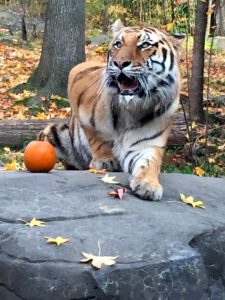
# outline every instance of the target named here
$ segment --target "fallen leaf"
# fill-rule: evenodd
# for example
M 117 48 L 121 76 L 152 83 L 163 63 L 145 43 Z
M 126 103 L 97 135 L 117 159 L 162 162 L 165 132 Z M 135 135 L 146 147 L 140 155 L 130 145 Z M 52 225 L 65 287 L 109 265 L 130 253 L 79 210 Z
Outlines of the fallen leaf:
M 216 163 L 215 159 L 211 158 L 208 158 L 208 162 L 211 164 L 212 163 Z
M 5 147 L 3 148 L 4 152 L 8 153 L 12 150 L 8 147 Z
M 25 222 L 25 225 L 31 227 L 36 227 L 34 226 L 41 227 L 45 227 L 45 222 L 44 222 L 40 220 L 36 220 L 38 219 L 34 218 L 29 222 Z
M 182 201 L 183 202 L 186 204 L 190 205 L 195 208 L 196 207 L 201 208 L 205 208 L 204 203 L 201 201 L 194 201 L 194 200 L 193 196 L 189 196 L 187 197 L 183 194 L 180 193 L 180 198 Z
M 202 168 L 198 167 L 195 167 L 194 171 L 197 176 L 202 176 L 206 173 L 205 172 Z
M 168 23 L 166 26 L 166 30 L 169 31 L 171 31 L 173 28 L 174 24 L 172 23 Z
M 111 177 L 106 174 L 102 179 L 101 177 L 101 181 L 106 182 L 104 183 L 114 184 L 118 184 L 119 182 L 113 180 L 117 177 L 115 176 L 111 176 Z
M 206 143 L 206 138 L 202 138 L 197 141 L 202 144 Z
M 112 191 L 111 190 L 108 194 L 113 197 L 116 198 L 116 197 L 120 199 L 122 199 L 124 195 L 127 191 L 127 189 L 125 188 L 120 188 L 116 189 Z
M 55 238 L 50 237 L 46 237 L 44 238 L 48 240 L 45 242 L 49 243 L 53 243 L 57 245 L 58 246 L 59 246 L 69 241 L 69 239 L 65 239 L 65 238 L 58 236 Z
M 38 120 L 45 120 L 47 116 L 46 115 L 44 112 L 39 112 L 36 117 Z
M 194 128 L 198 127 L 198 125 L 194 120 L 191 124 L 192 128 Z
M 79 261 L 85 263 L 91 262 L 91 265 L 96 268 L 99 269 L 103 266 L 101 265 L 106 265 L 110 266 L 116 264 L 116 263 L 115 259 L 119 257 L 118 256 L 114 257 L 108 256 L 96 256 L 89 253 L 82 252 L 82 255 L 86 258 Z
M 17 170 L 17 163 L 16 159 L 13 159 L 11 163 L 7 163 L 5 164 L 6 170 Z
M 94 168 L 90 167 L 88 170 L 88 172 L 96 174 L 106 174 L 106 169 L 102 169 L 98 170 Z

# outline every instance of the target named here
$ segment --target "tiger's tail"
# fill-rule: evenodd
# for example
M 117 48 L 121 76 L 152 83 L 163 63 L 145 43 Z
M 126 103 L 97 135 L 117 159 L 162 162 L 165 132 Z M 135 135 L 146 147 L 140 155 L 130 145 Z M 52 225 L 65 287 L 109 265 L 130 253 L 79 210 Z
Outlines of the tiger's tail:
M 85 135 L 82 128 L 77 122 L 75 127 L 75 120 L 71 120 L 70 127 L 66 124 L 54 124 L 52 123 L 47 126 L 44 130 L 40 132 L 38 136 L 38 140 L 48 141 L 55 147 L 56 151 L 57 158 L 63 163 L 64 167 L 68 170 L 80 170 L 88 168 L 91 160 L 91 153 L 90 148 Z

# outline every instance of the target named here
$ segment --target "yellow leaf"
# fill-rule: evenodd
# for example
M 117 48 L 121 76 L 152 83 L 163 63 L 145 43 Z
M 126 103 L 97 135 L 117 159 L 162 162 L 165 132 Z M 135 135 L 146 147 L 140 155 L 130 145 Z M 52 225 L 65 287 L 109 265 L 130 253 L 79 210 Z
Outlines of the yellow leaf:
M 206 142 L 206 138 L 202 138 L 198 140 L 200 142 L 198 143 L 204 144 Z
M 12 39 L 13 46 L 14 45 L 18 45 L 19 43 L 17 39 Z
M 53 95 L 55 94 L 51 95 L 51 99 L 55 99 L 60 100 L 62 99 L 62 97 L 58 95 Z
M 192 123 L 192 128 L 196 128 L 198 125 L 194 120 Z
M 8 147 L 4 147 L 3 150 L 7 153 L 8 153 L 12 150 Z
M 180 197 L 182 201 L 185 201 L 186 198 L 185 195 L 180 193 Z
M 29 222 L 25 222 L 25 225 L 31 227 L 36 227 L 34 226 L 41 227 L 45 227 L 45 222 L 38 220 L 35 218 L 34 218 Z
M 58 236 L 56 238 L 48 237 L 44 238 L 47 239 L 47 243 L 53 243 L 57 245 L 57 246 L 61 246 L 60 245 L 65 243 L 69 241 L 69 239 L 66 239 L 62 237 Z
M 171 31 L 173 28 L 174 24 L 172 23 L 168 23 L 166 26 L 166 30 L 169 31 Z
M 196 175 L 198 176 L 202 176 L 206 173 L 205 172 L 202 168 L 198 167 L 197 168 L 196 166 L 194 170 Z
M 91 262 L 92 266 L 98 269 L 99 269 L 103 266 L 101 265 L 106 265 L 110 266 L 116 264 L 116 263 L 115 259 L 119 257 L 118 256 L 114 257 L 108 256 L 96 256 L 89 253 L 82 252 L 82 255 L 86 258 L 79 261 L 85 263 Z
M 102 179 L 101 177 L 101 181 L 106 182 L 104 183 L 115 184 L 120 183 L 118 182 L 113 180 L 117 177 L 115 176 L 111 176 L 113 177 L 108 176 L 108 174 L 106 174 Z
M 181 201 L 185 203 L 186 204 L 190 205 L 195 208 L 196 207 L 201 208 L 205 208 L 204 203 L 201 201 L 194 201 L 194 197 L 193 196 L 189 196 L 187 197 L 183 194 L 180 193 L 180 197 Z
M 38 120 L 45 120 L 47 116 L 46 115 L 44 112 L 39 112 L 36 117 L 37 117 Z
M 16 159 L 13 159 L 11 163 L 7 163 L 5 164 L 6 170 L 17 170 L 17 163 Z

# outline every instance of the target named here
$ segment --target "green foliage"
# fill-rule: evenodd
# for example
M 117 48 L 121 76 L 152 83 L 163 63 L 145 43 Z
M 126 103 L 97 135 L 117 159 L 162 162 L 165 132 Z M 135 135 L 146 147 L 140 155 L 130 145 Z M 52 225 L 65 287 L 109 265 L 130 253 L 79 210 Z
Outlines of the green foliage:
M 118 18 L 127 25 L 147 24 L 149 25 L 158 27 L 162 27 L 169 23 L 173 23 L 172 32 L 181 33 L 187 33 L 187 27 L 189 32 L 193 32 L 194 24 L 194 17 L 195 1 L 190 1 L 189 7 L 186 1 L 174 1 L 166 0 L 162 1 L 158 0 L 135 0 L 131 1 L 125 0 L 86 0 L 87 25 L 87 29 L 94 28 L 102 29 L 104 21 L 104 17 L 107 17 L 108 24 L 112 24 Z M 190 23 L 188 27 L 188 17 Z M 171 19 L 173 15 L 174 19 Z

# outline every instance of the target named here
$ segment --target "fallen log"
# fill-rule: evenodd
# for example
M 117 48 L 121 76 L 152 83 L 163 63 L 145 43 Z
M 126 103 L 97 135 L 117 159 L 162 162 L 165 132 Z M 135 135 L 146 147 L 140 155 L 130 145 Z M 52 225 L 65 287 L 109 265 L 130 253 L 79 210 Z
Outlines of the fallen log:
M 36 139 L 38 133 L 46 127 L 50 123 L 68 123 L 68 119 L 64 119 L 54 118 L 56 119 L 44 120 L 31 119 L 29 120 L 0 120 L 0 146 L 23 146 L 25 142 Z M 182 115 L 178 114 L 176 119 L 174 121 L 171 133 L 169 138 L 168 145 L 183 145 L 186 141 L 186 128 L 184 119 Z

